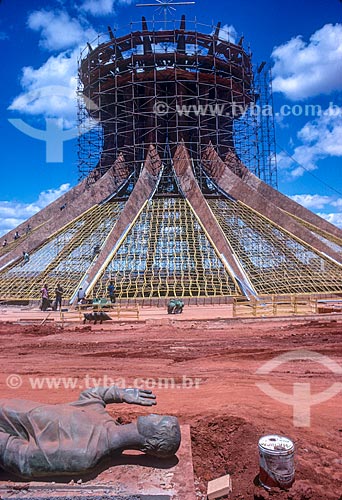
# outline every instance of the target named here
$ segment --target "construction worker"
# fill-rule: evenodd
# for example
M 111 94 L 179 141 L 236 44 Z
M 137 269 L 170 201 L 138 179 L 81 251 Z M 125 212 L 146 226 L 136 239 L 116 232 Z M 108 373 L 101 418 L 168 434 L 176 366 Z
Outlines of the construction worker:
M 48 288 L 47 284 L 44 284 L 43 288 L 41 290 L 41 299 L 42 297 L 41 305 L 41 309 L 42 311 L 46 311 L 49 306 L 50 308 L 50 301 Z
M 55 310 L 61 310 L 62 305 L 63 291 L 64 293 L 63 289 L 59 283 L 58 283 L 55 290 Z
M 22 266 L 23 266 L 29 262 L 30 258 L 29 253 L 24 251 L 23 252 L 23 259 Z
M 81 286 L 78 291 L 77 296 L 78 304 L 81 304 L 85 302 L 85 292 L 82 288 Z
M 114 304 L 116 300 L 115 295 L 115 287 L 113 281 L 110 281 L 110 283 L 107 288 L 108 295 L 111 302 L 112 303 Z

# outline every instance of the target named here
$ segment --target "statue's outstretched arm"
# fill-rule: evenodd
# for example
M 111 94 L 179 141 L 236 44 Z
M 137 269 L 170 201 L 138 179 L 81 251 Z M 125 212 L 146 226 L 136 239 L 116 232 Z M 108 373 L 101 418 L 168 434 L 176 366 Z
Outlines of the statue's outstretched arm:
M 122 397 L 122 401 L 131 404 L 135 404 L 145 406 L 149 406 L 156 405 L 156 397 L 151 390 L 146 390 L 134 388 L 128 388 L 126 389 L 120 389 Z
M 101 399 L 105 404 L 120 403 L 136 404 L 146 406 L 151 406 L 156 404 L 156 396 L 149 390 L 145 390 L 134 388 L 121 389 L 114 385 L 109 387 L 95 387 L 82 392 L 79 399 L 81 400 L 92 399 Z

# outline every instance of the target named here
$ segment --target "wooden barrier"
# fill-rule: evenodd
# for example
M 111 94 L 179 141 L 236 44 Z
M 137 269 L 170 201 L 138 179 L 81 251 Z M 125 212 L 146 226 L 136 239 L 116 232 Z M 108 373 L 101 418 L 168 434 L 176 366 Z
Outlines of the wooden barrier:
M 108 303 L 94 304 L 80 304 L 73 308 L 69 310 L 61 310 L 60 315 L 60 320 L 63 325 L 70 322 L 84 322 L 84 314 L 88 312 L 90 313 L 95 312 L 104 312 L 108 314 L 112 320 L 121 320 L 130 319 L 139 320 L 140 314 L 139 307 L 135 306 L 127 307 L 119 305 Z
M 280 296 L 273 295 L 271 296 L 263 296 L 253 297 L 249 300 L 239 298 L 235 298 L 233 304 L 233 317 L 270 317 L 294 315 L 300 315 L 315 314 L 318 312 L 317 305 L 317 297 L 293 294 L 294 295 Z

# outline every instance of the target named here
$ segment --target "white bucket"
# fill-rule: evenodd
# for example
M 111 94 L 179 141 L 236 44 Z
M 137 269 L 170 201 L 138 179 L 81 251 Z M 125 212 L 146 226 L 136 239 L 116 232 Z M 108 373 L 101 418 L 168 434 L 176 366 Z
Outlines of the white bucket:
M 294 463 L 294 454 L 295 450 L 294 443 L 289 439 L 285 437 L 276 435 L 268 435 L 260 438 L 258 445 L 259 450 L 260 464 L 259 483 L 267 489 L 271 489 L 273 487 L 277 487 L 287 489 L 291 487 L 294 481 L 295 470 Z

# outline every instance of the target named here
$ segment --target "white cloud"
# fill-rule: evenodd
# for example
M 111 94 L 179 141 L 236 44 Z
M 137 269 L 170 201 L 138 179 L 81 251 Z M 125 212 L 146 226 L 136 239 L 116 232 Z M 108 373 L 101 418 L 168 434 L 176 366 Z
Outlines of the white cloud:
M 298 194 L 300 195 L 295 195 L 289 196 L 291 199 L 303 206 L 310 209 L 312 208 L 317 209 L 323 209 L 326 205 L 331 204 L 332 204 L 333 200 L 333 198 L 329 196 L 324 196 L 316 194 L 310 195 L 312 194 Z
M 77 59 L 79 52 L 77 48 L 70 53 L 64 52 L 56 56 L 52 56 L 40 67 L 37 70 L 30 66 L 23 68 L 21 82 L 24 92 L 15 98 L 9 106 L 9 110 L 31 115 L 42 115 L 45 117 L 51 117 L 62 118 L 73 122 L 76 118 Z
M 95 16 L 107 15 L 113 12 L 113 8 L 114 0 L 84 0 L 86 1 L 82 4 L 81 9 Z
M 317 169 L 317 162 L 322 159 L 330 157 L 342 157 L 342 115 L 334 116 L 327 113 L 314 120 L 307 122 L 303 128 L 297 134 L 297 138 L 303 143 L 296 147 L 291 155 L 294 161 L 283 152 L 278 155 L 278 164 L 280 169 L 288 170 L 292 178 L 297 178 L 303 175 L 305 171 L 312 171 Z
M 49 189 L 40 193 L 37 201 L 36 204 L 39 208 L 40 209 L 46 206 L 54 201 L 65 193 L 70 189 L 70 185 L 69 183 L 65 183 L 61 185 L 60 186 L 60 187 L 56 189 Z
M 317 151 L 315 154 L 323 154 L 327 156 L 342 156 L 342 115 L 338 116 L 323 116 L 316 120 L 309 122 L 298 132 L 297 136 L 302 142 L 307 144 Z
M 55 11 L 39 10 L 30 14 L 27 25 L 32 29 L 41 33 L 40 45 L 51 50 L 67 49 L 56 55 L 51 55 L 38 69 L 31 66 L 25 66 L 22 70 L 21 85 L 24 91 L 13 100 L 8 109 L 32 116 L 42 116 L 46 118 L 59 118 L 66 129 L 74 126 L 76 122 L 76 96 L 78 60 L 80 49 L 84 47 L 87 41 L 95 38 L 96 33 L 85 21 L 72 18 L 64 11 Z
M 331 203 L 331 205 L 338 208 L 342 208 L 342 198 L 340 198 L 336 200 Z
M 342 198 L 336 198 L 336 196 L 330 196 L 315 194 L 299 194 L 297 195 L 288 196 L 293 200 L 308 209 L 317 210 L 324 210 L 329 213 L 318 212 L 317 215 L 321 217 L 331 223 L 337 226 L 342 228 L 342 213 L 338 212 L 331 212 L 333 206 L 341 210 L 342 206 Z
M 96 36 L 96 32 L 91 28 L 75 18 L 71 18 L 67 12 L 63 11 L 54 11 L 41 10 L 31 13 L 28 19 L 28 24 L 29 28 L 35 31 L 39 31 L 41 35 L 40 44 L 42 47 L 52 51 L 56 51 L 74 48 L 75 46 L 84 45 L 88 40 L 92 40 Z
M 82 10 L 94 16 L 103 16 L 114 13 L 114 4 L 121 5 L 128 5 L 132 4 L 134 0 L 85 0 L 81 6 L 81 10 Z
M 342 213 L 327 213 L 329 214 L 323 213 L 318 213 L 319 216 L 325 219 L 329 222 L 333 224 L 338 227 L 342 228 Z
M 342 90 L 342 24 L 327 24 L 313 34 L 307 44 L 299 35 L 279 47 L 274 48 L 272 55 L 275 62 L 273 69 L 273 87 L 274 91 L 281 92 L 285 94 L 290 100 L 303 99 L 321 94 L 328 94 L 335 90 Z
M 70 183 L 66 183 L 55 189 L 49 189 L 40 193 L 37 200 L 32 203 L 25 203 L 14 201 L 0 201 L 0 235 L 2 235 L 13 229 L 52 202 L 61 196 L 70 189 Z

